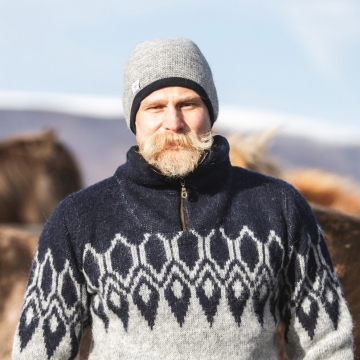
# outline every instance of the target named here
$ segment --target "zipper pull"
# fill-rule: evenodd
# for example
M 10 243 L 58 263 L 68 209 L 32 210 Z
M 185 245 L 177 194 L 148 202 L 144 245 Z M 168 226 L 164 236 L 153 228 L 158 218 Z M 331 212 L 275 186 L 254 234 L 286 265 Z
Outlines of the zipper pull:
M 186 199 L 188 195 L 187 192 L 185 185 L 185 180 L 181 179 L 183 180 L 180 180 L 181 188 L 181 197 L 184 199 Z
M 181 217 L 182 230 L 185 231 L 187 230 L 185 219 L 184 200 L 185 199 L 188 197 L 187 191 L 185 185 L 185 180 L 181 179 L 180 182 L 181 186 L 181 190 L 180 207 L 180 219 Z

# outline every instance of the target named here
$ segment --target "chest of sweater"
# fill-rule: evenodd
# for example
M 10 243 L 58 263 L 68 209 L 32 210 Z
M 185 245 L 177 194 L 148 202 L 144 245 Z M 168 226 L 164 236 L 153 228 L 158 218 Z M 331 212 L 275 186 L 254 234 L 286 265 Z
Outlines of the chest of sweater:
M 191 301 L 196 301 L 209 326 L 213 324 L 221 298 L 226 299 L 227 308 L 235 324 L 240 327 L 242 313 L 248 302 L 252 303 L 258 322 L 262 325 L 265 306 L 269 302 L 275 322 L 275 309 L 279 277 L 285 257 L 284 240 L 284 224 L 274 220 L 268 210 L 263 210 L 261 196 L 254 197 L 248 192 L 230 194 L 226 185 L 215 193 L 200 193 L 189 183 L 186 199 L 180 196 L 185 184 L 172 189 L 145 188 L 124 182 L 117 193 L 112 194 L 111 200 L 105 202 L 107 209 L 100 208 L 93 212 L 98 218 L 90 223 L 97 226 L 82 226 L 93 234 L 85 239 L 81 258 L 88 291 L 92 296 L 92 309 L 103 321 L 105 328 L 109 323 L 109 313 L 118 314 L 126 331 L 130 320 L 129 309 L 130 302 L 134 304 L 151 330 L 155 325 L 160 302 L 168 306 L 180 328 L 185 322 Z M 188 230 L 183 231 L 184 222 Z M 250 203 L 247 197 L 253 197 Z M 183 211 L 184 219 L 180 219 Z
M 119 233 L 115 235 L 108 249 L 100 254 L 89 244 L 85 246 L 84 257 L 84 271 L 91 300 L 92 327 L 95 341 L 102 339 L 109 345 L 109 338 L 116 337 L 116 354 L 123 351 L 129 355 L 134 347 L 136 356 L 145 356 L 142 352 L 148 352 L 152 345 L 174 351 L 175 346 L 183 357 L 187 348 L 197 348 L 200 341 L 213 344 L 216 336 L 219 347 L 230 346 L 237 355 L 251 344 L 258 343 L 255 348 L 259 351 L 259 340 L 273 346 L 272 342 L 277 323 L 277 306 L 279 274 L 284 256 L 280 238 L 271 230 L 266 241 L 256 238 L 251 230 L 245 226 L 239 232 L 237 238 L 229 238 L 223 228 L 204 230 L 200 233 L 194 230 L 170 233 L 144 234 L 142 241 L 135 245 L 131 243 Z M 159 348 L 154 352 L 159 355 Z M 100 344 L 95 347 L 98 352 Z M 248 355 L 254 352 L 249 350 Z

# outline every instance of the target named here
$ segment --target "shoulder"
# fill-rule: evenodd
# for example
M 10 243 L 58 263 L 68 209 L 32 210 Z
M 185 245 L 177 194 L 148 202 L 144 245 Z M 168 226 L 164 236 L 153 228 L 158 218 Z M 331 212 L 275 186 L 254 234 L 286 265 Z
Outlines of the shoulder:
M 233 187 L 239 192 L 247 192 L 249 197 L 260 200 L 264 207 L 265 206 L 270 205 L 275 207 L 280 206 L 286 218 L 292 217 L 305 219 L 306 218 L 312 222 L 314 220 L 314 216 L 310 206 L 303 196 L 290 184 L 283 180 L 265 175 L 252 171 L 238 167 L 233 167 Z
M 116 177 L 112 176 L 88 187 L 69 195 L 59 203 L 51 217 L 53 217 L 58 214 L 63 217 L 67 226 L 71 232 L 76 231 L 76 230 L 80 224 L 87 223 L 93 219 L 97 212 L 102 212 L 106 211 L 116 189 L 117 182 Z
M 111 193 L 115 190 L 117 182 L 115 176 L 110 177 L 105 179 L 88 187 L 87 187 L 72 194 L 63 200 L 64 206 L 77 206 L 81 207 L 88 206 L 92 206 L 103 203 Z
M 258 192 L 265 192 L 270 195 L 275 195 L 283 197 L 286 196 L 292 197 L 301 196 L 297 190 L 290 184 L 281 179 L 269 176 L 253 171 L 246 169 L 240 167 L 232 166 L 233 172 L 233 186 L 237 187 L 241 189 L 251 189 Z

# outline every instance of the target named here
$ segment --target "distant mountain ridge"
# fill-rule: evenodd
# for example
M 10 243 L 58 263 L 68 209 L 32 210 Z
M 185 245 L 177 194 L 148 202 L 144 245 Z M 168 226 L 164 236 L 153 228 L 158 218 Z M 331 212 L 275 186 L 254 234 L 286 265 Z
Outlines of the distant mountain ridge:
M 85 184 L 90 185 L 112 175 L 118 166 L 126 161 L 126 151 L 135 143 L 135 136 L 127 127 L 123 117 L 112 120 L 95 117 L 45 111 L 27 110 L 0 110 L 0 141 L 5 138 L 20 133 L 45 129 L 53 129 L 64 143 L 72 150 L 78 161 L 84 175 Z M 279 135 L 274 140 L 268 151 L 268 157 L 276 159 L 283 168 L 288 169 L 303 167 L 319 168 L 337 173 L 351 178 L 360 184 L 360 145 L 334 145 L 327 143 L 322 143 L 313 139 L 286 135 Z M 220 134 L 226 132 L 219 127 L 217 130 Z M 227 127 L 226 133 L 230 132 Z
M 280 136 L 275 137 L 273 144 L 269 147 L 268 156 L 278 160 L 282 167 L 286 169 L 300 168 L 318 168 L 333 172 L 352 179 L 360 184 L 360 146 L 352 145 L 332 145 L 328 143 L 319 142 L 302 137 L 288 136 Z

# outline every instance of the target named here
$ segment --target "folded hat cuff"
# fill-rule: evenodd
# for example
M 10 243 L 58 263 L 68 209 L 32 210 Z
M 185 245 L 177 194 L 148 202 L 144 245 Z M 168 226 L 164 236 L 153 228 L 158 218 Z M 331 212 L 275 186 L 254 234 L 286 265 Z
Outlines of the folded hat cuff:
M 172 86 L 178 86 L 188 88 L 194 91 L 199 94 L 204 102 L 208 109 L 209 114 L 211 123 L 211 127 L 214 122 L 214 114 L 213 107 L 211 101 L 209 97 L 201 85 L 191 80 L 185 78 L 179 77 L 171 77 L 167 78 L 161 79 L 155 81 L 143 88 L 136 94 L 132 103 L 131 111 L 130 116 L 130 128 L 133 133 L 136 134 L 136 125 L 135 123 L 137 111 L 138 111 L 141 103 L 145 98 L 153 92 L 159 89 Z

